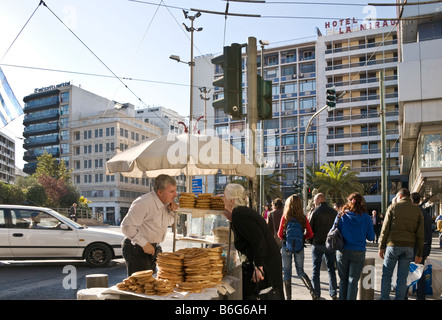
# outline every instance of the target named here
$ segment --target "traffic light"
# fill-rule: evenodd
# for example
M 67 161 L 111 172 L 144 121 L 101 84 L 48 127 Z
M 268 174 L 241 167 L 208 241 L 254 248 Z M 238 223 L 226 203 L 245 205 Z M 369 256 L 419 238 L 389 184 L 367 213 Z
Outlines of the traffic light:
M 330 107 L 331 108 L 335 108 L 336 104 L 336 90 L 334 86 L 326 90 L 326 105 Z
M 223 76 L 216 79 L 212 84 L 216 87 L 224 87 L 224 97 L 216 100 L 212 104 L 214 108 L 223 108 L 225 113 L 231 116 L 233 120 L 242 120 L 244 116 L 242 112 L 242 61 L 241 44 L 234 43 L 230 46 L 225 46 L 223 50 L 223 55 L 217 56 L 211 60 L 212 63 L 221 65 L 223 69 Z
M 257 101 L 258 117 L 259 120 L 267 120 L 272 119 L 272 82 L 264 79 L 259 75 L 257 75 L 257 93 L 258 97 Z

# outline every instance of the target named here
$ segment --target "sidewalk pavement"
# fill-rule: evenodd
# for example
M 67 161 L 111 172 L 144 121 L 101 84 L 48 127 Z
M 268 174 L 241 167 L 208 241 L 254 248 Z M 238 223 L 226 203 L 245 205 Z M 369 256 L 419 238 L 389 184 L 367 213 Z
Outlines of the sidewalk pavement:
M 374 243 L 367 243 L 366 258 L 375 258 L 375 277 L 374 300 L 380 300 L 380 293 L 382 274 L 382 269 L 383 259 L 380 258 L 378 254 L 378 244 Z M 296 276 L 296 271 L 294 262 L 292 262 L 292 300 L 312 300 L 309 290 L 306 288 L 301 279 Z M 321 300 L 332 300 L 329 294 L 328 289 L 329 278 L 326 268 L 321 268 L 320 276 L 321 290 Z M 433 234 L 432 248 L 430 257 L 439 261 L 442 261 L 442 250 L 439 246 L 439 242 L 437 234 Z M 311 279 L 312 273 L 311 245 L 307 244 L 307 246 L 304 250 L 305 255 L 304 262 L 304 270 Z M 161 245 L 164 252 L 171 252 L 173 247 L 173 233 L 169 230 L 165 240 Z M 336 273 L 338 286 L 339 288 L 339 278 L 337 270 Z M 409 300 L 414 300 L 415 296 L 409 296 Z M 393 299 L 393 294 L 389 296 Z M 183 245 L 181 241 L 181 246 Z
M 382 274 L 382 269 L 383 259 L 380 258 L 378 252 L 378 244 L 369 242 L 367 244 L 366 258 L 375 258 L 375 277 L 374 300 L 380 300 L 380 293 Z M 300 278 L 292 276 L 292 300 L 312 300 L 311 296 L 308 290 L 305 286 Z M 332 300 L 329 294 L 329 280 L 328 273 L 325 266 L 321 270 L 320 274 L 321 292 L 321 300 Z M 429 257 L 442 262 L 442 249 L 439 248 L 439 240 L 437 234 L 433 233 L 432 249 Z M 312 272 L 311 245 L 307 245 L 305 249 L 304 270 L 309 276 L 311 279 Z M 294 263 L 293 263 L 292 275 L 296 275 L 296 271 L 294 267 Z M 337 283 L 339 288 L 339 276 L 336 269 Z M 408 300 L 415 300 L 415 296 L 410 295 Z M 394 294 L 390 293 L 390 298 L 394 299 Z

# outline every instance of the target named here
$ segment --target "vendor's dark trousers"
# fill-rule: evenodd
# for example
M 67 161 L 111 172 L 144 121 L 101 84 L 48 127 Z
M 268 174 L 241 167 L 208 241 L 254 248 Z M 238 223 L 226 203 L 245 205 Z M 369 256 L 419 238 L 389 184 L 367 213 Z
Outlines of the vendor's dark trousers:
M 142 248 L 138 245 L 133 245 L 129 239 L 125 238 L 122 243 L 122 253 L 126 263 L 127 272 L 128 276 L 138 271 L 149 270 L 153 270 L 155 273 L 156 267 L 156 258 L 158 253 L 161 252 L 161 248 L 159 245 L 155 245 L 155 253 L 152 255 L 145 253 Z

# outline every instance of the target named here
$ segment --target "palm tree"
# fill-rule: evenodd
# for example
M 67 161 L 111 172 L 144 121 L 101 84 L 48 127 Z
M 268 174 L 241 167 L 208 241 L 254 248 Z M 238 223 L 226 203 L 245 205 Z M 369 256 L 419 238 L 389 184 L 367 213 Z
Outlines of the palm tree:
M 358 182 L 358 173 L 350 170 L 350 165 L 344 165 L 342 161 L 338 161 L 336 164 L 332 163 L 326 163 L 320 167 L 321 171 L 315 172 L 314 184 L 319 192 L 323 193 L 330 198 L 333 203 L 337 202 L 340 200 L 346 202 L 347 196 L 353 192 L 359 192 L 363 195 L 363 185 Z

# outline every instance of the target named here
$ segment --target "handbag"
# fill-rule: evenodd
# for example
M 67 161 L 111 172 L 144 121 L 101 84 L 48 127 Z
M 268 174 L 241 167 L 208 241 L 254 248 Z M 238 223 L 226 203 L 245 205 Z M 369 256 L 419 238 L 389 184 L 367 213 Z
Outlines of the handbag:
M 275 217 L 274 213 L 272 216 L 273 226 L 273 236 L 276 242 L 280 249 L 282 246 L 282 241 L 279 237 L 278 235 L 278 231 L 276 227 L 275 220 L 274 215 Z
M 327 249 L 331 251 L 341 250 L 344 244 L 344 241 L 342 235 L 339 230 L 338 228 L 338 224 L 340 217 L 341 219 L 341 214 L 338 214 L 338 215 L 333 226 L 329 232 L 328 232 L 325 244 Z

